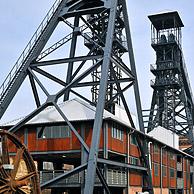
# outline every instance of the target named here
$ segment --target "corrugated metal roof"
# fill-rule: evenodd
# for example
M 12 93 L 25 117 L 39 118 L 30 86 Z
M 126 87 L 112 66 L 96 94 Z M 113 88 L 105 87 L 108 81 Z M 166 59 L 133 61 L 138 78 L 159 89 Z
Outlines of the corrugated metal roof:
M 94 120 L 95 116 L 96 107 L 89 104 L 76 98 L 59 104 L 59 106 L 62 111 L 68 119 L 71 122 L 75 121 L 79 121 Z M 55 108 L 56 107 L 49 107 L 37 115 L 31 120 L 26 124 L 39 124 L 63 122 L 64 120 Z M 117 117 L 111 113 L 105 110 L 104 109 L 103 119 L 111 118 L 112 119 L 119 122 L 119 123 L 123 123 L 124 125 L 131 126 L 130 123 L 123 119 Z M 3 124 L 0 125 L 2 126 L 12 126 L 16 124 L 23 119 L 22 118 Z

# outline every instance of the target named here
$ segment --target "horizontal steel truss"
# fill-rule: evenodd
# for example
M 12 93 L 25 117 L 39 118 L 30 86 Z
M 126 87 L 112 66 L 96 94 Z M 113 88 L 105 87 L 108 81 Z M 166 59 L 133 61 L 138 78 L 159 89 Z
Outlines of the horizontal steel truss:
M 126 100 L 123 93 L 130 87 L 134 85 L 134 90 L 139 121 L 141 131 L 144 132 L 137 78 L 136 73 L 134 56 L 133 51 L 126 4 L 125 0 L 121 0 L 119 4 L 117 0 L 102 1 L 104 6 L 97 7 L 86 9 L 81 9 L 84 4 L 81 0 L 67 6 L 67 0 L 61 0 L 57 8 L 37 39 L 33 46 L 29 51 L 15 75 L 9 83 L 9 85 L 3 94 L 2 93 L 0 117 L 2 116 L 23 82 L 28 75 L 29 77 L 37 108 L 30 114 L 10 129 L 9 131 L 15 133 L 30 120 L 48 107 L 53 106 L 69 126 L 71 130 L 77 137 L 87 154 L 88 158 L 86 163 L 76 168 L 72 171 L 58 177 L 42 185 L 41 188 L 46 188 L 47 185 L 54 184 L 54 182 L 71 175 L 76 172 L 81 171 L 87 168 L 87 173 L 84 190 L 84 194 L 93 194 L 95 174 L 97 174 L 107 194 L 110 193 L 108 186 L 104 177 L 98 167 L 97 163 L 101 163 L 111 165 L 121 166 L 125 168 L 132 168 L 145 172 L 145 174 L 147 189 L 150 193 L 153 193 L 152 181 L 151 177 L 149 164 L 147 156 L 147 146 L 144 141 L 141 141 L 139 135 L 135 135 L 141 152 L 141 163 L 147 167 L 132 167 L 131 165 L 100 159 L 98 157 L 98 151 L 100 135 L 100 130 L 102 126 L 104 108 L 106 104 L 110 104 L 120 95 L 130 121 L 133 128 L 135 128 Z M 76 95 L 80 98 L 96 106 L 96 114 L 93 129 L 92 141 L 90 149 L 67 117 L 60 108 L 57 103 L 60 98 L 65 95 L 65 99 L 66 101 L 69 97 L 70 92 Z M 122 7 L 127 38 L 130 66 L 131 64 L 131 71 L 125 64 L 112 50 L 112 44 L 115 31 L 115 21 L 118 5 Z M 99 45 L 83 32 L 89 28 L 87 22 L 86 24 L 81 15 L 100 13 L 103 15 L 104 11 L 108 16 L 109 20 L 108 22 L 106 39 L 103 46 Z M 73 32 L 47 49 L 43 50 L 46 44 L 59 22 L 59 20 L 70 26 L 73 30 Z M 93 85 L 99 85 L 99 99 L 97 105 L 79 93 L 73 90 L 74 88 L 79 87 L 93 86 Z M 40 68 L 39 67 L 60 64 L 64 64 L 68 64 L 67 78 L 66 82 Z M 81 36 L 95 45 L 86 56 L 75 57 L 75 49 L 78 36 Z M 44 58 L 58 49 L 71 40 L 70 56 L 69 58 L 46 61 L 43 61 Z M 38 77 L 37 73 L 42 75 L 64 87 L 52 96 L 47 89 Z M 102 68 L 101 78 L 99 82 L 82 82 L 86 77 L 99 67 Z M 105 98 L 107 85 L 115 82 L 118 92 L 106 103 Z M 128 77 L 119 79 L 116 75 L 114 69 L 113 64 L 117 66 Z M 45 102 L 41 103 L 37 87 L 37 84 L 39 86 L 47 98 Z M 96 61 L 96 63 L 84 70 L 82 68 L 87 61 Z M 104 54 L 100 55 L 93 55 L 94 49 L 99 49 Z M 73 73 L 73 65 L 76 61 L 81 63 Z M 108 81 L 108 71 L 110 70 L 114 78 L 114 79 Z M 68 17 L 74 17 L 74 24 L 69 23 L 67 20 Z M 83 25 L 79 27 L 79 19 L 82 19 Z M 120 85 L 127 82 L 127 86 L 123 87 Z

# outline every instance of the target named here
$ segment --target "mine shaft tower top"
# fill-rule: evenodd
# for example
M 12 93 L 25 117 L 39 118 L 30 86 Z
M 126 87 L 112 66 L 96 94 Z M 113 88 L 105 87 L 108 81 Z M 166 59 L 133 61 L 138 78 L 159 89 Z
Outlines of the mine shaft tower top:
M 157 45 L 161 43 L 161 44 L 169 42 L 174 42 L 174 41 L 180 45 L 181 45 L 182 36 L 181 29 L 184 25 L 178 13 L 179 12 L 173 11 L 175 12 L 169 12 L 152 15 L 148 16 L 152 24 L 151 27 L 152 27 L 151 38 L 152 42 L 152 46 L 156 44 Z
M 190 143 L 194 146 L 193 140 L 194 140 L 193 130 L 194 112 L 194 102 L 187 71 L 182 50 L 182 35 L 181 28 L 184 27 L 183 23 L 177 11 L 162 13 L 148 16 L 152 24 L 151 30 L 151 44 L 156 53 L 156 63 L 151 65 L 150 68 L 151 71 L 155 77 L 155 79 L 151 81 L 151 86 L 153 89 L 153 95 L 151 104 L 151 108 L 149 111 L 149 118 L 147 122 L 147 131 L 149 132 L 158 127 L 161 126 L 178 134 L 178 135 L 185 136 L 189 139 Z

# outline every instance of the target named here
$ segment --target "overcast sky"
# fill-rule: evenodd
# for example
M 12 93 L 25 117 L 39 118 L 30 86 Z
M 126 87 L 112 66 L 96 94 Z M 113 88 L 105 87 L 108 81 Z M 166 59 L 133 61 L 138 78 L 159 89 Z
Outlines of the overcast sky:
M 127 0 L 129 17 L 130 17 L 130 23 L 137 70 L 139 84 L 142 104 L 143 108 L 145 109 L 149 108 L 152 95 L 152 90 L 150 87 L 150 79 L 153 78 L 149 69 L 151 64 L 155 63 L 155 54 L 150 45 L 150 23 L 147 17 L 148 15 L 167 10 L 178 11 L 182 19 L 185 26 L 183 29 L 183 50 L 192 87 L 194 83 L 194 78 L 193 61 L 192 56 L 194 56 L 193 46 L 194 38 L 194 1 L 192 0 Z M 7 75 L 31 37 L 53 3 L 55 1 L 49 0 L 20 0 L 14 1 L 0 0 L 0 85 Z M 14 107 L 14 111 L 12 110 L 5 115 L 5 120 L 13 120 L 19 116 L 23 115 L 22 111 L 29 111 L 29 107 L 23 103 L 25 93 L 23 93 L 23 97 L 13 101 Z

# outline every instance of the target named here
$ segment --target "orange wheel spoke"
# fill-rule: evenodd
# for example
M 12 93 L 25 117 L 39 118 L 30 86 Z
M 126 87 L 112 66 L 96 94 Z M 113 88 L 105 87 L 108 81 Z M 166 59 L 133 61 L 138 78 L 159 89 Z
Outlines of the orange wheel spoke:
M 0 186 L 0 193 L 8 192 L 9 190 L 9 186 L 7 185 L 2 185 L 4 186 Z
M 3 152 L 2 159 L 2 163 L 5 164 L 10 164 L 9 157 L 8 144 L 8 140 L 7 135 L 4 135 L 2 138 L 2 154 Z
M 21 148 L 17 151 L 14 162 L 14 168 L 11 173 L 12 178 L 15 178 L 19 167 L 20 161 L 22 158 L 24 150 Z
M 32 172 L 28 174 L 17 179 L 17 181 L 22 181 L 27 180 L 35 176 L 36 176 L 36 172 Z
M 7 172 L 5 170 L 1 164 L 0 165 L 0 175 L 4 178 L 8 178 L 9 176 Z
M 25 194 L 27 193 L 23 191 L 23 190 L 19 188 L 18 187 L 17 192 L 21 194 Z
M 6 184 L 8 181 L 5 179 L 1 177 L 0 178 L 0 183 Z

